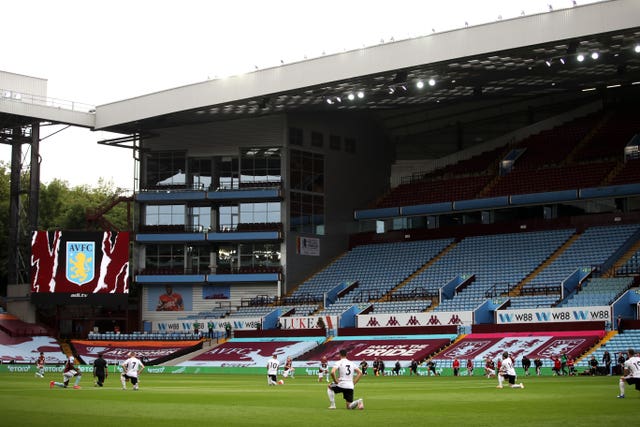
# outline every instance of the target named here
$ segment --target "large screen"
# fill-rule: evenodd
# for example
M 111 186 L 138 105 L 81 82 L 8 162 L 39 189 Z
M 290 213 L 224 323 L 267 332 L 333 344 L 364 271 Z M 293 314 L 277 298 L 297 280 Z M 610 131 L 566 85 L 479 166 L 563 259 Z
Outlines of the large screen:
M 59 293 L 83 296 L 94 294 L 125 294 L 129 292 L 129 232 L 84 232 L 62 231 L 37 231 L 33 233 L 31 247 L 31 294 Z

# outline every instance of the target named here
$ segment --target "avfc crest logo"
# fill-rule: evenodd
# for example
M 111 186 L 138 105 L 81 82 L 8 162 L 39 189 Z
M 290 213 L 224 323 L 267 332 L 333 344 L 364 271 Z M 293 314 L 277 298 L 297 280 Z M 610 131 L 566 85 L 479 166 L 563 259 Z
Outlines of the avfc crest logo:
M 82 285 L 91 281 L 94 279 L 95 253 L 95 242 L 67 242 L 66 247 L 66 277 L 69 282 L 74 283 L 78 285 Z

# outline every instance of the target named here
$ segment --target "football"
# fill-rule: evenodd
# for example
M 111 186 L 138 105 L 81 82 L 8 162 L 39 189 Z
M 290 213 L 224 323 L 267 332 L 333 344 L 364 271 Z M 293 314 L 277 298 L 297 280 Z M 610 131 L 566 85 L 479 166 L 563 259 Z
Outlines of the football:
M 283 385 L 284 384 L 284 380 L 280 379 L 278 382 L 279 385 Z

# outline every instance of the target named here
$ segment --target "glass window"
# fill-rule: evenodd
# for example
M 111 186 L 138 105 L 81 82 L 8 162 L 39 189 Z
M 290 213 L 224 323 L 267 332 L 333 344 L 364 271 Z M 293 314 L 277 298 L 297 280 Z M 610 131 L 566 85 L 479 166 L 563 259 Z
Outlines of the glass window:
M 322 148 L 324 144 L 324 137 L 322 133 L 313 131 L 311 134 L 311 146 L 314 147 L 318 148 Z
M 280 266 L 281 253 L 279 244 L 267 243 L 252 243 L 248 244 L 240 244 L 240 267 L 276 267 Z
M 218 272 L 224 272 L 238 267 L 238 250 L 236 245 L 223 245 L 218 246 L 217 255 L 217 262 Z
M 318 192 L 324 193 L 324 156 L 319 153 L 314 153 L 296 150 L 291 150 L 290 155 L 291 188 L 295 190 Z
M 324 233 L 324 156 L 319 153 L 314 153 L 297 150 L 290 150 L 291 181 L 290 204 L 290 230 L 317 234 Z
M 344 142 L 345 148 L 345 152 L 352 154 L 356 154 L 356 140 L 352 138 L 345 138 Z
M 280 148 L 250 148 L 241 150 L 241 169 L 240 180 L 242 185 L 259 185 L 276 184 L 281 182 L 281 152 Z
M 187 256 L 187 268 L 186 273 L 191 274 L 204 274 L 209 271 L 210 251 L 209 247 L 201 246 L 187 246 L 186 250 Z
M 340 150 L 341 148 L 341 137 L 336 135 L 330 135 L 329 142 L 330 149 L 335 150 Z
M 172 273 L 180 273 L 184 271 L 184 246 L 177 244 L 152 244 L 146 245 L 145 252 L 145 265 L 147 270 L 155 271 L 159 273 L 169 274 Z
M 211 208 L 207 207 L 193 207 L 189 209 L 189 221 L 187 225 L 190 231 L 198 232 L 202 232 L 210 230 L 211 226 Z
M 188 183 L 192 188 L 205 190 L 210 188 L 212 181 L 213 170 L 212 158 L 190 158 L 188 161 L 188 170 L 189 178 Z
M 237 229 L 238 222 L 239 218 L 239 210 L 238 206 L 220 206 L 218 211 L 219 219 L 218 223 L 220 231 L 232 231 Z
M 152 152 L 145 155 L 145 183 L 148 188 L 172 186 L 184 186 L 186 183 L 186 153 L 183 151 L 172 151 L 168 152 Z
M 289 130 L 289 143 L 290 145 L 301 146 L 303 145 L 303 130 L 299 128 L 294 127 L 290 127 Z
M 324 195 L 315 195 L 297 192 L 291 192 L 290 213 L 290 227 L 292 231 L 305 232 L 315 234 L 323 234 L 324 216 Z
M 237 157 L 227 156 L 214 158 L 214 187 L 222 189 L 239 189 L 239 161 Z
M 268 203 L 244 203 L 240 204 L 240 223 L 277 223 L 281 222 L 280 215 L 281 207 L 279 202 L 270 202 Z
M 145 214 L 144 225 L 150 226 L 159 225 L 185 225 L 185 213 L 186 205 L 146 205 L 145 210 Z

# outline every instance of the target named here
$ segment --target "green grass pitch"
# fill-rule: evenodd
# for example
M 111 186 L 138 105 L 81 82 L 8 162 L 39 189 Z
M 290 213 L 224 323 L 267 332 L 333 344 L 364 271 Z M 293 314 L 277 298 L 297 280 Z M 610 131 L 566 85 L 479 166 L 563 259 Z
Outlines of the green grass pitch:
M 341 395 L 336 396 L 337 410 L 329 410 L 325 383 L 318 383 L 316 377 L 302 376 L 287 380 L 283 386 L 267 387 L 266 376 L 210 374 L 206 375 L 142 374 L 140 391 L 122 390 L 117 375 L 111 374 L 104 388 L 96 388 L 90 375 L 84 375 L 80 390 L 49 388 L 49 380 L 60 381 L 60 374 L 47 374 L 44 380 L 30 374 L 6 373 L 0 375 L 0 420 L 4 426 L 91 426 L 155 426 L 186 427 L 215 425 L 220 426 L 317 426 L 343 425 L 351 427 L 396 426 L 494 426 L 501 425 L 528 426 L 590 426 L 633 425 L 637 422 L 640 405 L 640 392 L 627 385 L 626 399 L 617 399 L 618 390 L 617 377 L 522 377 L 526 389 L 496 389 L 497 380 L 480 377 L 364 377 L 356 387 L 356 397 L 364 397 L 365 407 L 363 411 L 345 409 Z

